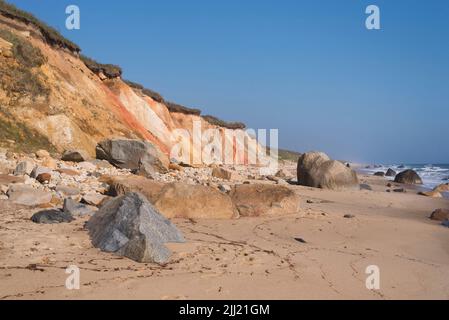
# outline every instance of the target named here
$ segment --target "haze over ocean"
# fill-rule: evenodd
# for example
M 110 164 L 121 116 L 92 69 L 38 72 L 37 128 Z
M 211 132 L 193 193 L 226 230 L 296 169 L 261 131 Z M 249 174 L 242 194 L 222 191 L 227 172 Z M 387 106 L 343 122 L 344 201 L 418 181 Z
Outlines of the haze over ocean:
M 65 0 L 51 1 L 9 0 L 14 4 L 35 14 L 81 46 L 85 54 L 105 63 L 114 63 L 123 67 L 125 78 L 138 82 L 161 93 L 169 100 L 201 109 L 206 113 L 228 120 L 244 121 L 251 128 L 279 128 L 280 147 L 301 151 L 323 150 L 333 158 L 372 163 L 449 163 L 449 89 L 449 2 L 408 0 L 340 1 L 287 0 L 283 1 L 158 1 L 136 0 L 127 1 L 85 0 L 69 1 Z M 65 30 L 65 8 L 72 3 L 81 8 L 81 30 Z M 366 30 L 365 25 L 365 8 L 372 3 L 381 9 L 381 30 Z

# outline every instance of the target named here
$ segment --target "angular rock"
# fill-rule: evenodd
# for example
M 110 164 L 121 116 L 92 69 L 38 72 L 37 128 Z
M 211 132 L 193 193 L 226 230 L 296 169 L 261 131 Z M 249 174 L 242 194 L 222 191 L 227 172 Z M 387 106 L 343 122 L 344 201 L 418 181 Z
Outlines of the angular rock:
M 69 223 L 74 220 L 74 219 L 70 213 L 64 212 L 60 210 L 45 210 L 37 213 L 33 215 L 31 219 L 34 223 L 45 224 L 67 223 Z
M 52 171 L 52 169 L 40 166 L 36 166 L 32 171 L 30 175 L 32 178 L 36 179 L 40 174 L 45 173 L 51 173 Z
M 85 195 L 82 198 L 81 202 L 86 204 L 94 206 L 98 206 L 102 205 L 105 200 L 107 200 L 108 197 L 104 195 L 97 193 L 89 193 Z
M 394 182 L 398 183 L 407 184 L 423 184 L 422 180 L 420 177 L 414 170 L 408 169 L 396 175 Z
M 35 189 L 30 186 L 24 185 L 12 185 L 8 191 L 9 201 L 14 202 L 12 203 L 28 206 L 36 206 L 50 203 L 52 199 L 52 195 L 51 193 Z
M 55 189 L 55 191 L 62 194 L 66 196 L 76 196 L 80 194 L 80 190 L 78 188 L 61 185 L 57 185 Z
M 267 216 L 271 216 L 297 213 L 300 208 L 300 198 L 294 191 L 286 187 L 266 184 L 254 184 L 250 185 L 238 185 L 234 186 L 230 194 L 232 200 L 240 214 L 240 216 L 248 217 Z
M 89 155 L 83 150 L 66 150 L 62 156 L 61 160 L 71 162 L 83 162 L 89 160 Z
M 298 183 L 301 185 L 319 188 L 335 190 L 347 188 L 359 188 L 359 184 L 357 174 L 352 170 L 339 161 L 331 160 L 329 158 L 326 154 L 319 152 L 311 152 L 301 155 L 298 161 L 298 167 L 297 171 L 298 177 Z
M 449 220 L 449 209 L 437 209 L 431 214 L 430 219 L 438 221 L 442 221 Z
M 93 245 L 103 251 L 112 252 L 118 255 L 123 256 L 138 262 L 163 264 L 169 260 L 171 253 L 165 245 L 167 243 L 176 242 L 180 243 L 185 241 L 180 231 L 168 220 L 161 215 L 157 210 L 143 195 L 136 193 L 131 193 L 118 197 L 108 202 L 96 213 L 90 219 L 87 226 Z
M 96 208 L 80 203 L 79 203 L 74 200 L 70 198 L 66 198 L 64 201 L 63 207 L 63 211 L 73 216 L 81 216 L 90 215 L 94 214 Z
M 443 221 L 442 225 L 449 228 L 449 220 L 444 220 L 446 221 Z
M 156 171 L 165 173 L 169 165 L 168 157 L 160 151 L 153 145 L 150 143 L 145 141 L 121 139 L 108 139 L 99 143 L 96 148 L 97 159 L 106 160 L 118 168 L 134 170 L 138 170 L 142 164 L 152 166 Z
M 385 176 L 390 177 L 395 177 L 397 173 L 395 172 L 397 171 L 395 171 L 390 168 L 389 168 L 386 173 Z
M 33 170 L 35 166 L 35 165 L 32 161 L 27 160 L 20 162 L 16 167 L 13 174 L 16 176 L 26 175 L 30 175 Z

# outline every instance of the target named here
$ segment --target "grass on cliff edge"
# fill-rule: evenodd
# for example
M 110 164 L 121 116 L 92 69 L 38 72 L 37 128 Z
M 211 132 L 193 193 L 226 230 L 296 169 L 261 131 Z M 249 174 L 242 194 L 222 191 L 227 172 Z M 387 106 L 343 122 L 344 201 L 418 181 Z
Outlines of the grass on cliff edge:
M 22 10 L 11 4 L 10 4 L 3 0 L 0 0 L 0 13 L 7 17 L 21 21 L 27 24 L 31 24 L 38 28 L 48 43 L 55 46 L 58 46 L 69 49 L 71 51 L 76 52 L 80 52 L 79 46 L 64 37 L 55 29 L 46 24 L 38 19 L 32 14 Z
M 28 41 L 19 37 L 7 30 L 0 28 L 0 37 L 12 44 L 12 54 L 17 63 L 2 63 L 0 66 L 0 88 L 4 90 L 8 96 L 14 96 L 16 93 L 22 96 L 30 95 L 33 99 L 38 96 L 48 96 L 49 91 L 39 77 L 33 70 L 33 68 L 38 68 L 46 62 L 46 59 L 38 48 L 33 47 Z
M 4 147 L 10 150 L 23 152 L 27 153 L 31 153 L 41 149 L 44 149 L 50 152 L 55 152 L 55 149 L 48 139 L 34 130 L 29 128 L 23 124 L 10 120 L 0 112 L 0 147 Z

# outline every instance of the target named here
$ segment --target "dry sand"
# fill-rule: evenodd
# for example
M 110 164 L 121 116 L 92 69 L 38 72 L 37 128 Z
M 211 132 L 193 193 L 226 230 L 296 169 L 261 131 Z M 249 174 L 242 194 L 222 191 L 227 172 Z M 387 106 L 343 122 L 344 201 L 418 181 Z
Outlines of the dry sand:
M 449 299 L 449 229 L 427 218 L 435 208 L 449 208 L 449 200 L 427 198 L 412 191 L 405 193 L 386 193 L 386 182 L 383 178 L 363 177 L 361 182 L 370 184 L 374 191 L 328 191 L 297 186 L 292 186 L 302 197 L 302 213 L 272 218 L 244 218 L 237 220 L 205 220 L 197 221 L 173 220 L 187 238 L 187 244 L 169 245 L 174 252 L 172 262 L 164 266 L 141 264 L 100 251 L 92 247 L 83 225 L 87 219 L 79 219 L 71 224 L 49 225 L 34 224 L 29 219 L 36 211 L 0 202 L 0 299 L 436 299 Z M 69 291 L 65 287 L 66 275 L 65 270 L 69 265 L 77 265 L 81 270 L 81 289 Z M 365 269 L 370 265 L 377 265 L 380 269 L 380 290 L 367 290 Z M 295 238 L 303 238 L 307 243 L 297 242 Z M 354 218 L 343 218 L 350 213 Z

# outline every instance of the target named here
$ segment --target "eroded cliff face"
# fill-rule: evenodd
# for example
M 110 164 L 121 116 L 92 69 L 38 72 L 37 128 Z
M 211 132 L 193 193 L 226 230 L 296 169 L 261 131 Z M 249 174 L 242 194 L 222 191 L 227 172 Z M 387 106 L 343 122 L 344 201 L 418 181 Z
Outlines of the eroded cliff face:
M 180 112 L 171 112 L 164 102 L 159 102 L 139 90 L 130 86 L 119 77 L 109 78 L 91 71 L 76 53 L 50 45 L 45 41 L 37 27 L 0 15 L 0 126 L 8 129 L 1 137 L 2 143 L 10 143 L 19 148 L 23 144 L 28 149 L 39 148 L 46 144 L 60 152 L 72 148 L 85 149 L 90 155 L 95 155 L 95 146 L 102 139 L 114 137 L 136 138 L 149 141 L 159 147 L 161 151 L 173 157 L 184 157 L 189 154 L 191 159 L 202 152 L 207 145 L 214 141 L 216 145 L 221 144 L 226 159 L 237 159 L 241 162 L 248 160 L 248 153 L 241 153 L 235 149 L 247 142 L 250 157 L 254 157 L 258 147 L 254 139 L 245 133 L 224 128 L 210 123 L 199 115 Z M 218 137 L 212 134 L 204 135 L 207 129 L 217 129 Z M 184 139 L 180 139 L 180 131 L 184 132 Z M 177 152 L 170 152 L 175 148 L 184 150 Z M 241 138 L 236 144 L 235 134 Z

